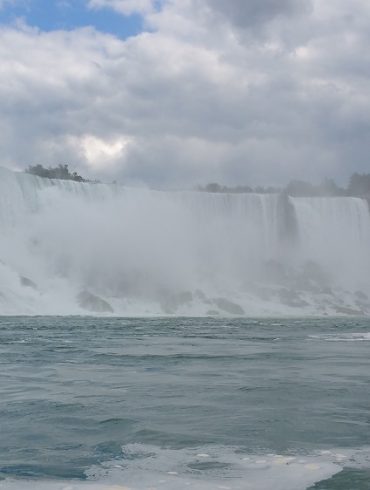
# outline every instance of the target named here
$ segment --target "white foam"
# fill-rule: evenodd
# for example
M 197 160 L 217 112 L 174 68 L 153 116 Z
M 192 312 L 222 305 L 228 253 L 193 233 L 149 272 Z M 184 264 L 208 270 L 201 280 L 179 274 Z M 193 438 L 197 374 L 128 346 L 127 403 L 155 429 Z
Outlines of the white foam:
M 305 490 L 319 481 L 328 479 L 346 467 L 370 468 L 370 449 L 346 450 L 339 449 L 318 451 L 307 455 L 277 455 L 271 454 L 247 455 L 233 448 L 215 447 L 175 450 L 138 445 L 130 445 L 123 448 L 124 458 L 120 461 L 115 461 L 91 468 L 87 473 L 87 481 L 46 481 L 6 480 L 0 482 L 0 490 L 179 490 L 191 489 L 196 490 Z
M 311 335 L 309 338 L 313 340 L 319 340 L 333 342 L 355 342 L 370 341 L 370 332 L 364 332 L 362 333 L 351 333 L 331 334 Z

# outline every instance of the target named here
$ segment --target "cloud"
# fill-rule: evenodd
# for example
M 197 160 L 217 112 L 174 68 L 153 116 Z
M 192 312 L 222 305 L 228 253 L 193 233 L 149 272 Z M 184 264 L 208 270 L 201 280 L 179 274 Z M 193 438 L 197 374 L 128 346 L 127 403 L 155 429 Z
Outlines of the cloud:
M 210 8 L 218 12 L 227 18 L 238 27 L 247 28 L 268 22 L 278 17 L 290 17 L 309 12 L 311 4 L 309 0 L 235 0 L 231 1 L 223 0 L 206 0 Z
M 233 2 L 186 0 L 167 0 L 160 10 L 152 8 L 154 2 L 103 2 L 128 14 L 134 6 L 142 12 L 149 30 L 124 41 L 89 28 L 66 31 L 41 32 L 24 25 L 1 27 L 0 32 L 0 59 L 2 74 L 0 85 L 0 164 L 18 168 L 37 163 L 49 165 L 68 163 L 83 174 L 108 180 L 117 178 L 124 182 L 141 182 L 158 187 L 189 187 L 211 181 L 252 184 L 278 184 L 304 176 L 315 181 L 330 175 L 344 181 L 352 171 L 368 171 L 368 136 L 370 128 L 369 51 L 370 4 L 365 0 L 326 2 L 313 0 L 308 10 L 300 0 Z
M 75 144 L 80 146 L 85 158 L 90 166 L 104 169 L 111 164 L 114 164 L 117 160 L 122 158 L 123 153 L 127 148 L 130 143 L 130 139 L 122 136 L 112 140 L 106 140 L 90 135 L 84 135 L 76 140 Z
M 147 14 L 153 11 L 156 3 L 155 0 L 88 0 L 88 6 L 94 9 L 109 8 L 114 10 L 120 13 L 125 15 L 129 15 L 134 13 Z

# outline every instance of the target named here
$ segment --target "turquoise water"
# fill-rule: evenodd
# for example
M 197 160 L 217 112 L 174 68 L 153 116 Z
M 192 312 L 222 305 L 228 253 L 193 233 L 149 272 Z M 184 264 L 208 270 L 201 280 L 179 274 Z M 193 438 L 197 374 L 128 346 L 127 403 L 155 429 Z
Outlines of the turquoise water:
M 370 485 L 370 325 L 367 319 L 295 319 L 284 320 L 156 318 L 144 319 L 53 317 L 2 317 L 0 323 L 0 489 L 39 489 L 110 488 L 155 489 L 207 488 L 284 490 L 317 489 L 368 490 Z

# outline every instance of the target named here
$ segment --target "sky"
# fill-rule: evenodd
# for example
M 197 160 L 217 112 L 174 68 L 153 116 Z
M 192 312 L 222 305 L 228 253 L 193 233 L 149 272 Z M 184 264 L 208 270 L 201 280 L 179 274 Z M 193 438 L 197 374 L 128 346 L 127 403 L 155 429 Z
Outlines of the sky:
M 21 170 L 30 165 L 52 166 L 63 163 L 87 177 L 133 185 L 146 185 L 158 188 L 190 188 L 212 182 L 230 185 L 283 185 L 293 179 L 306 179 L 315 183 L 331 177 L 344 185 L 353 172 L 370 172 L 370 0 L 0 0 L 0 166 Z

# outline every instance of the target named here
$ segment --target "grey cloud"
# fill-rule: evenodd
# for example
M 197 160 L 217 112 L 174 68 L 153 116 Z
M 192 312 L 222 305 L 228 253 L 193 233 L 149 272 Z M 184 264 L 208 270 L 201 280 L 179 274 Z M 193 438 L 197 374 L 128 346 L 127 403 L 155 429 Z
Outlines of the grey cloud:
M 21 168 L 30 163 L 55 164 L 65 162 L 87 175 L 108 180 L 118 179 L 123 182 L 144 183 L 158 187 L 188 187 L 216 180 L 227 183 L 278 184 L 303 176 L 315 180 L 332 176 L 344 181 L 352 171 L 368 171 L 368 137 L 370 126 L 370 93 L 367 81 L 367 69 L 361 65 L 367 56 L 366 3 L 357 0 L 351 10 L 351 22 L 344 14 L 350 10 L 348 2 L 339 1 L 340 11 L 315 11 L 315 17 L 294 17 L 300 10 L 300 2 L 279 2 L 294 48 L 285 49 L 279 25 L 271 24 L 271 44 L 258 36 L 251 42 L 240 43 L 227 19 L 232 17 L 230 12 L 217 18 L 197 17 L 196 3 L 177 0 L 158 14 L 174 29 L 161 28 L 124 41 L 87 29 L 65 32 L 42 33 L 28 28 L 1 28 L 0 33 L 0 59 L 2 72 L 0 82 L 0 164 Z M 255 5 L 255 22 L 276 17 L 275 2 L 225 2 L 211 1 L 215 8 L 233 8 L 233 16 L 238 16 L 238 5 L 245 15 Z M 302 39 L 301 34 L 310 25 L 311 36 Z M 182 30 L 182 36 L 175 34 L 178 24 Z
M 259 26 L 277 17 L 284 16 L 293 16 L 311 11 L 311 4 L 310 0 L 207 0 L 210 8 L 215 10 L 225 16 L 237 26 L 244 28 Z

